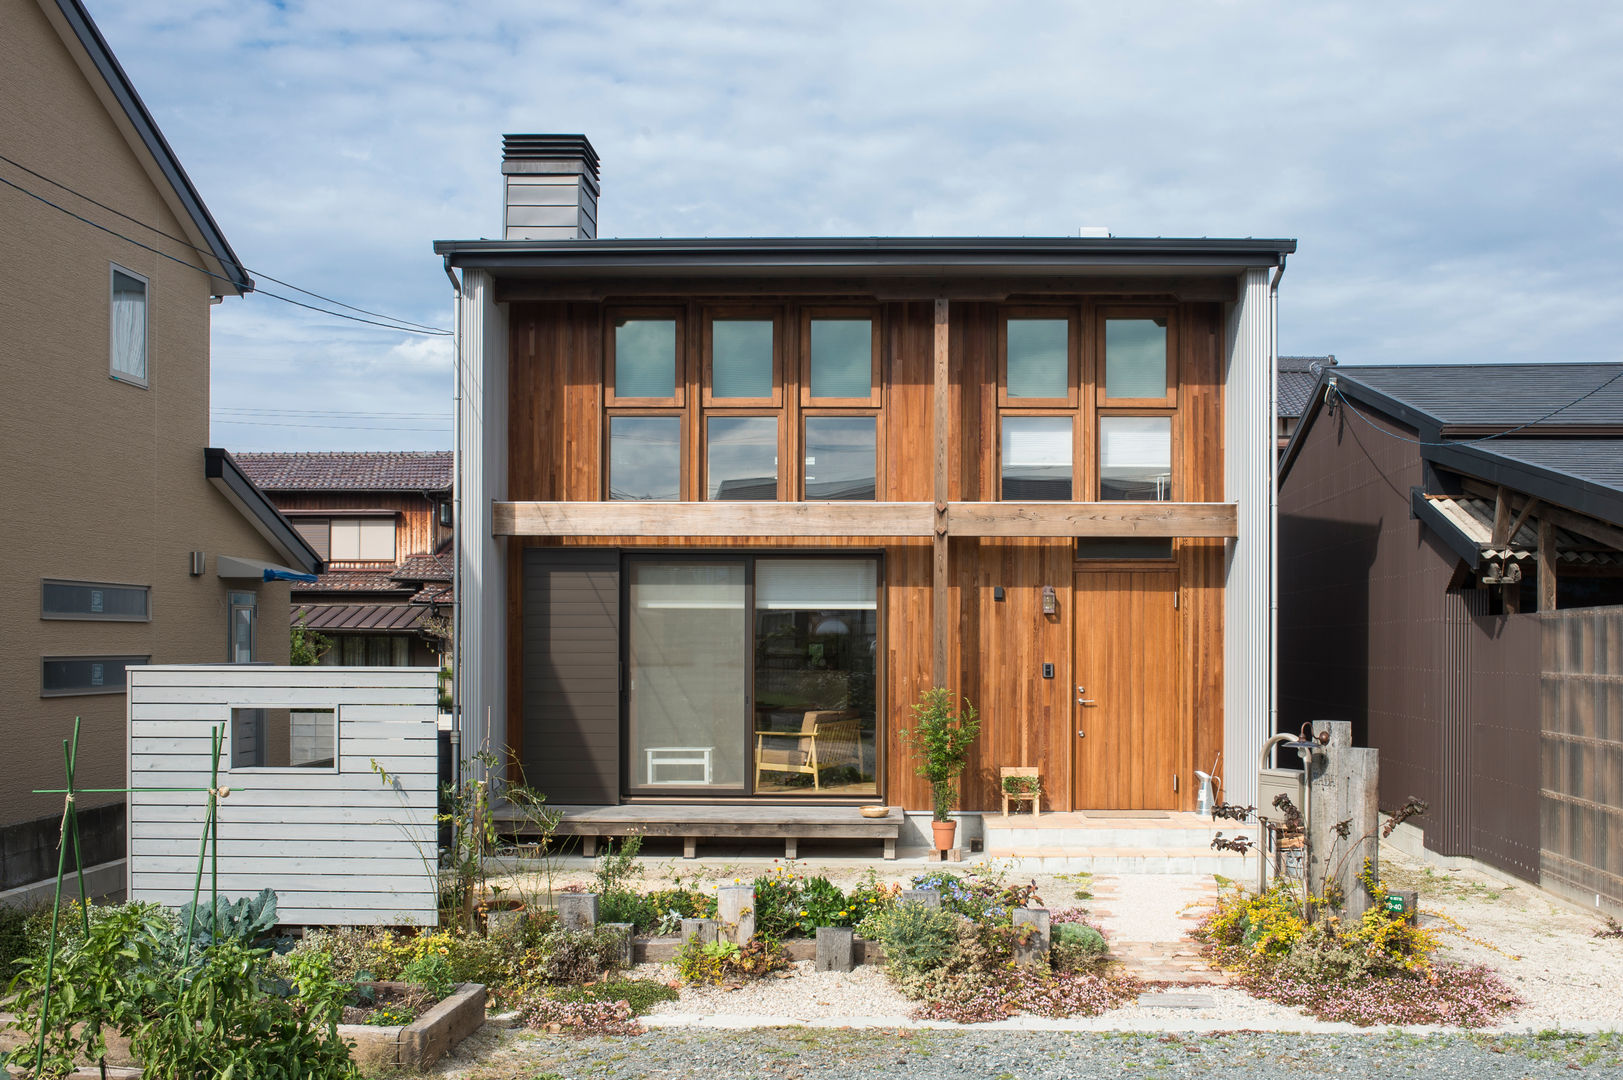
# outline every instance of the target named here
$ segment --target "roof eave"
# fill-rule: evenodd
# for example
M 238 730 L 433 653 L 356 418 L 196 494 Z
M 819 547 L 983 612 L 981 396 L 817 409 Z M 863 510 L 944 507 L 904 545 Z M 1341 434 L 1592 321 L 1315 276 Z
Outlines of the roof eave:
M 1520 492 L 1613 525 L 1623 526 L 1623 491 L 1564 472 L 1560 472 L 1493 452 L 1490 444 L 1453 443 L 1422 447 L 1422 457 L 1433 464 Z
M 205 476 L 270 544 L 284 558 L 295 564 L 306 573 L 319 574 L 323 569 L 323 560 L 285 516 L 278 511 L 224 449 L 209 447 L 205 449 Z

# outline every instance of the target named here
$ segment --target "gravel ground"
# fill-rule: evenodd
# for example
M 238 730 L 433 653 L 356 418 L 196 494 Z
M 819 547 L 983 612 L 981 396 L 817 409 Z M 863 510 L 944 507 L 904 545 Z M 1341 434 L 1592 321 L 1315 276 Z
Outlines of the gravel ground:
M 1399 1034 L 1309 1036 L 1247 1031 L 1195 1036 L 1145 1033 L 1093 1034 L 785 1028 L 746 1031 L 664 1030 L 632 1038 L 574 1038 L 505 1031 L 489 1025 L 437 1068 L 438 1075 L 469 1080 L 649 1080 L 797 1078 L 838 1075 L 846 1080 L 934 1080 L 966 1076 L 988 1080 L 1090 1080 L 1216 1078 L 1223 1080 L 1277 1080 L 1282 1077 L 1383 1077 L 1408 1075 L 1495 1080 L 1565 1077 L 1623 1077 L 1623 1038 L 1616 1035 L 1558 1036 L 1545 1039 L 1455 1035 L 1420 1038 Z

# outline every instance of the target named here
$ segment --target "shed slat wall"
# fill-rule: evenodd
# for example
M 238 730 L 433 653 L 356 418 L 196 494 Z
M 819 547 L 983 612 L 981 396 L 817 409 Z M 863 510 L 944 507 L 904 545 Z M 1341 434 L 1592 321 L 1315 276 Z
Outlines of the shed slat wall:
M 271 887 L 277 894 L 281 921 L 289 925 L 435 922 L 438 892 L 431 869 L 435 857 L 437 673 L 431 668 L 144 667 L 131 670 L 129 769 L 133 787 L 202 787 L 209 783 L 211 731 L 218 724 L 227 729 L 220 782 L 231 790 L 219 803 L 219 879 L 221 892 L 235 897 Z M 205 811 L 202 793 L 136 790 L 128 797 L 130 897 L 176 906 L 190 900 Z M 229 770 L 231 708 L 261 706 L 338 707 L 338 769 Z M 374 761 L 392 776 L 388 785 L 373 769 Z

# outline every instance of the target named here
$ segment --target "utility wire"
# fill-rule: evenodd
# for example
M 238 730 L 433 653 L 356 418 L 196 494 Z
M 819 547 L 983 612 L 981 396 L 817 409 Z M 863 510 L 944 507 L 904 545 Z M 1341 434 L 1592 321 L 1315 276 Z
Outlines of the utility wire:
M 1387 430 L 1357 408 L 1347 396 L 1339 392 L 1333 377 L 1326 393 L 1326 403 L 1332 410 L 1339 404 L 1364 421 L 1372 429 L 1395 440 L 1419 446 L 1455 446 L 1480 443 L 1502 438 L 1538 425 L 1594 396 L 1623 378 L 1623 368 L 1598 386 L 1574 400 L 1558 407 L 1538 418 L 1497 433 L 1478 437 L 1436 441 L 1430 441 L 1410 438 Z
M 203 255 L 219 258 L 213 251 L 195 245 L 185 238 L 176 236 L 93 198 L 60 181 L 30 168 L 0 153 L 0 159 L 23 172 L 48 183 L 110 213 Z M 364 309 L 300 287 L 253 268 L 244 267 L 249 273 L 298 292 L 353 311 L 428 331 L 448 333 L 440 328 Z
M 0 177 L 0 183 L 12 188 L 72 218 L 142 249 L 215 279 L 223 281 L 236 287 L 236 283 L 229 278 L 193 264 L 92 220 L 62 206 L 4 177 Z M 320 307 L 262 289 L 255 289 L 256 293 L 311 311 L 356 322 L 423 336 L 451 336 L 451 331 L 439 329 L 424 330 L 391 322 L 378 321 Z

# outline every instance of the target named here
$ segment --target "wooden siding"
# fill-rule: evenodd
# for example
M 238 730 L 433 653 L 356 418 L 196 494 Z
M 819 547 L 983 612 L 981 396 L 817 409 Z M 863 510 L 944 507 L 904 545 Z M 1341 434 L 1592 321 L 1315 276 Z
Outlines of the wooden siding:
M 433 873 L 437 787 L 437 673 L 434 669 L 305 667 L 155 666 L 130 671 L 128 772 L 132 787 L 207 787 L 210 777 L 211 730 L 222 723 L 227 729 L 220 779 L 231 791 L 219 806 L 219 890 L 236 898 L 268 887 L 277 892 L 280 920 L 290 925 L 434 924 L 437 920 L 437 884 Z M 202 794 L 136 790 L 128 796 L 129 897 L 174 906 L 190 901 L 205 809 Z M 337 707 L 338 757 L 337 770 L 229 770 L 231 708 L 284 706 Z M 392 782 L 386 786 L 372 768 L 374 762 L 388 771 Z
M 1073 539 L 963 536 L 949 541 L 949 684 L 973 701 L 985 720 L 964 784 L 963 808 L 986 811 L 998 807 L 997 768 L 1008 765 L 1041 766 L 1052 809 L 1071 809 L 1073 738 Z M 603 328 L 608 307 L 595 303 L 514 302 L 510 312 L 508 499 L 519 503 L 601 500 L 604 431 Z M 925 537 L 819 536 L 721 540 L 675 536 L 589 537 L 510 540 L 508 580 L 520 581 L 525 548 L 544 546 L 665 549 L 883 551 L 884 731 L 888 733 L 882 791 L 888 803 L 927 808 L 930 793 L 893 737 L 931 678 L 932 541 Z M 873 304 L 882 349 L 879 501 L 934 503 L 934 303 L 908 301 Z M 1173 544 L 1179 591 L 1180 806 L 1194 809 L 1193 768 L 1209 769 L 1222 744 L 1223 539 L 1179 539 Z M 948 497 L 963 502 L 996 501 L 999 484 L 998 328 L 1007 308 L 995 302 L 952 303 L 949 308 Z M 1223 308 L 1217 303 L 1185 303 L 1174 308 L 1178 388 L 1174 424 L 1175 498 L 1186 503 L 1222 500 Z M 683 405 L 684 426 L 685 498 L 695 498 L 702 409 L 700 348 L 701 302 L 653 296 L 648 303 L 678 304 L 684 312 Z M 1084 342 L 1076 428 L 1078 473 L 1091 493 L 1097 477 L 1094 372 L 1103 361 Z M 520 588 L 508 589 L 508 731 L 522 729 L 523 617 Z M 800 461 L 801 364 L 783 364 L 784 462 Z M 785 304 L 785 356 L 797 356 L 798 304 Z M 1093 305 L 1079 301 L 1055 306 L 1091 326 Z M 1042 587 L 1058 590 L 1058 614 L 1041 613 Z M 1053 679 L 1040 676 L 1044 662 L 1056 665 Z M 821 297 L 818 305 L 849 302 L 847 297 Z M 796 498 L 794 475 L 781 484 Z
M 450 536 L 451 529 L 438 525 L 437 504 L 419 493 L 391 492 L 273 492 L 270 497 L 278 509 L 288 513 L 295 526 L 313 512 L 330 512 L 333 517 L 344 517 L 343 511 L 370 511 L 387 510 L 396 512 L 396 562 L 412 556 L 431 554 Z M 373 569 L 385 563 L 340 560 L 328 563 L 328 569 Z

